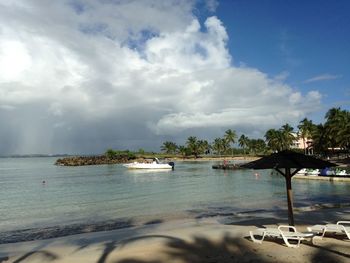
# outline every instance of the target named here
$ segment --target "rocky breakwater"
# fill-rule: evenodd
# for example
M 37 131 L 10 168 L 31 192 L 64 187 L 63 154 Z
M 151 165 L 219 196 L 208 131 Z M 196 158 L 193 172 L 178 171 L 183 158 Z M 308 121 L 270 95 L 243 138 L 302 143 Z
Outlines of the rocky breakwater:
M 212 165 L 212 168 L 215 169 L 231 170 L 244 169 L 246 169 L 240 166 L 242 165 L 238 164 L 231 164 L 227 163 L 229 164 L 224 164 Z
M 125 163 L 129 161 L 134 158 L 131 158 L 127 155 L 119 155 L 113 158 L 110 158 L 104 155 L 100 155 L 102 156 L 77 156 L 69 157 L 58 159 L 55 163 L 55 165 L 64 166 L 76 166 L 95 165 L 110 164 Z

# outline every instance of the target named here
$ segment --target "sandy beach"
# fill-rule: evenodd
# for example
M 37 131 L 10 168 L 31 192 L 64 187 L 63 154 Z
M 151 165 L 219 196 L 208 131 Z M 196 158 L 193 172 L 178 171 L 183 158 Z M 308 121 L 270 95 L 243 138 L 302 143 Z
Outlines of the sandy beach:
M 181 262 L 348 262 L 350 257 L 350 241 L 343 236 L 329 235 L 322 240 L 308 241 L 303 241 L 299 248 L 287 248 L 282 241 L 277 239 L 267 239 L 261 244 L 253 243 L 249 237 L 249 230 L 264 226 L 274 226 L 287 223 L 283 213 L 268 216 L 263 214 L 259 217 L 249 218 L 245 217 L 240 221 L 226 219 L 224 223 L 216 218 L 174 220 L 166 222 L 110 231 L 75 235 L 51 239 L 17 243 L 4 244 L 0 245 L 0 262 L 89 262 L 140 263 Z M 340 220 L 350 220 L 350 206 L 341 208 L 326 208 L 309 211 L 299 211 L 295 214 L 296 226 L 299 231 L 306 231 L 307 225 L 330 223 Z
M 213 157 L 203 156 L 205 157 L 193 158 L 194 157 L 188 158 L 178 158 L 180 157 L 174 158 L 167 158 L 167 160 L 185 161 L 192 162 L 201 162 L 201 161 L 205 162 L 210 161 L 214 161 L 223 162 L 224 160 L 229 161 L 240 161 L 244 162 L 253 161 L 258 159 L 262 157 L 252 156 L 211 156 Z

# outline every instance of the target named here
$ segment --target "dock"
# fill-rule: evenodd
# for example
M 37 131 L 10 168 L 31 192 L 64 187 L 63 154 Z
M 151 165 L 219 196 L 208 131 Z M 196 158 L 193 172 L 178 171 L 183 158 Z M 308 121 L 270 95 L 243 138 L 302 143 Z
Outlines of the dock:
M 334 182 L 350 182 L 350 176 L 346 177 L 327 176 L 314 176 L 300 175 L 296 175 L 292 177 L 294 178 L 292 179 L 298 179 L 315 180 L 329 181 Z

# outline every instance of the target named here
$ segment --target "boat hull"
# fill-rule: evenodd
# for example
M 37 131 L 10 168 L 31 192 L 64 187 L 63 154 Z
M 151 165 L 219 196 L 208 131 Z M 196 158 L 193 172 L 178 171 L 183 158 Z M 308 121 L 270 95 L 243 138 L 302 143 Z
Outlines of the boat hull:
M 147 163 L 140 163 L 134 162 L 136 163 L 124 164 L 123 166 L 129 169 L 153 169 L 151 170 L 158 169 L 173 169 L 173 166 L 172 166 L 168 164 Z

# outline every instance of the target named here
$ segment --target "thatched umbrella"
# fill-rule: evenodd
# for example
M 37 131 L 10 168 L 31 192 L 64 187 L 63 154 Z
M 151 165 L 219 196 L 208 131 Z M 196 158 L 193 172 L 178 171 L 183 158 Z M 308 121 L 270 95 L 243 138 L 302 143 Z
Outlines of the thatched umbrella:
M 247 163 L 242 165 L 242 167 L 254 169 L 275 169 L 279 173 L 285 177 L 286 183 L 287 194 L 288 208 L 288 217 L 290 225 L 294 225 L 292 192 L 291 181 L 292 177 L 299 171 L 304 168 L 323 169 L 327 167 L 331 167 L 336 166 L 336 164 L 318 159 L 314 157 L 290 151 L 280 151 L 282 152 L 275 153 L 252 162 Z M 281 169 L 285 169 L 284 173 Z M 291 169 L 295 169 L 292 173 Z

